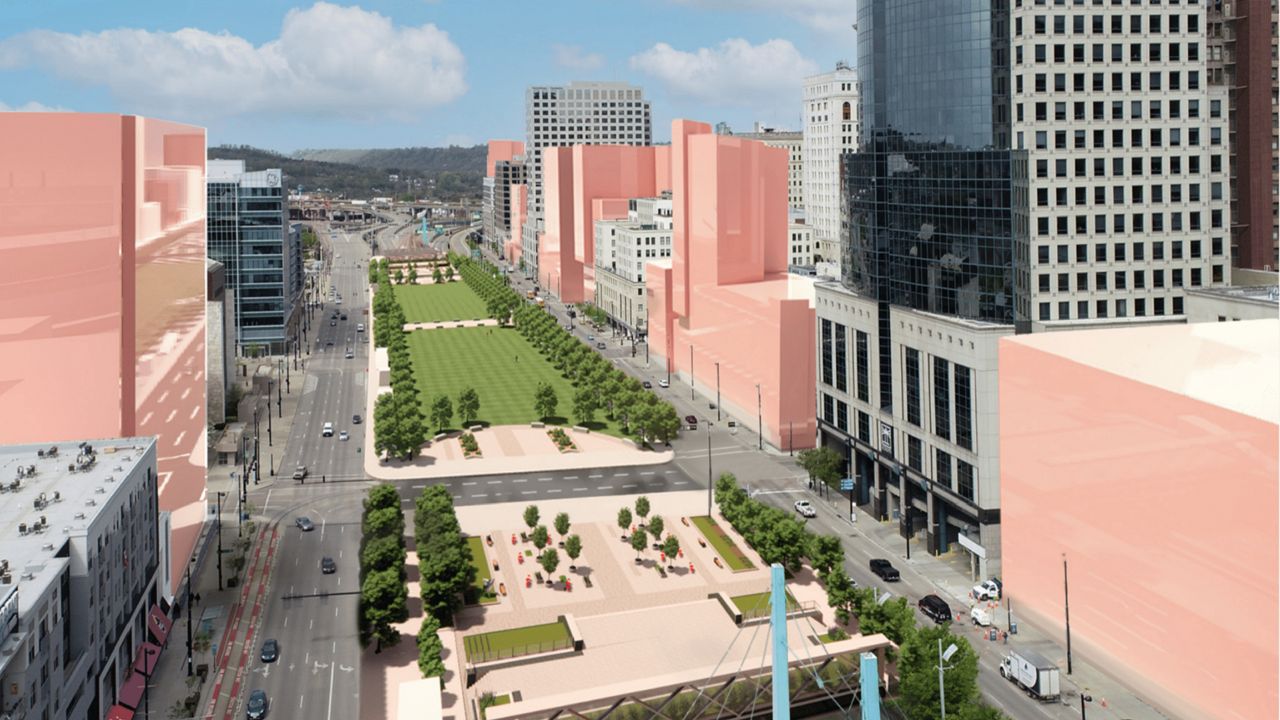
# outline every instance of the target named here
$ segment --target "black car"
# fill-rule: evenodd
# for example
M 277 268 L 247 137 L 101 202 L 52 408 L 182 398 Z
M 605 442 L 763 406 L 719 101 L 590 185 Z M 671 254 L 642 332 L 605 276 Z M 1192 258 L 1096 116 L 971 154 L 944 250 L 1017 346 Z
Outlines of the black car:
M 271 663 L 276 661 L 279 656 L 279 644 L 276 639 L 270 638 L 264 641 L 262 646 L 260 658 L 263 663 Z
M 886 582 L 900 581 L 900 575 L 897 569 L 893 566 L 889 560 L 881 558 L 874 558 L 869 561 L 870 570 L 876 575 Z
M 340 317 L 341 320 L 345 321 L 347 320 L 347 316 L 346 314 L 342 314 Z
M 650 389 L 652 388 L 652 384 L 651 382 L 646 380 L 642 382 L 642 387 L 645 389 Z
M 362 419 L 361 415 L 357 414 L 353 415 L 353 424 L 360 424 L 362 423 Z
M 937 595 L 931 594 L 923 597 L 919 602 L 919 607 L 922 613 L 939 624 L 942 624 L 950 621 L 952 617 L 951 611 L 949 605 Z
M 331 574 L 336 573 L 336 563 L 332 557 L 326 556 L 322 558 L 321 565 L 322 574 Z
M 265 692 L 259 689 L 251 692 L 246 707 L 246 716 L 247 720 L 262 720 L 267 716 L 268 702 Z
M 691 426 L 696 426 L 698 421 L 695 415 L 687 415 L 685 418 L 686 423 Z

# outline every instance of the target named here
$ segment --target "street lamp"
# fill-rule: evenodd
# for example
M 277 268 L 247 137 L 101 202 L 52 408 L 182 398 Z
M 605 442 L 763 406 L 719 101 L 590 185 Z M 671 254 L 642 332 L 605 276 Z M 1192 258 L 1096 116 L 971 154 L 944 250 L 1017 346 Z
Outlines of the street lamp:
M 218 543 L 218 561 L 217 566 L 219 591 L 223 590 L 223 580 L 222 557 L 223 553 L 222 538 L 222 499 L 228 494 L 225 492 L 216 492 L 217 500 L 217 521 Z M 232 476 L 234 482 L 235 476 L 233 471 Z
M 938 646 L 939 662 L 937 666 L 940 695 L 940 700 L 941 720 L 945 720 L 946 716 L 945 705 L 945 693 L 944 670 L 948 670 L 953 667 L 944 664 L 957 652 L 958 648 L 953 642 L 944 652 L 942 645 L 942 639 L 938 638 Z
M 1064 584 L 1064 608 L 1066 639 L 1067 663 L 1067 671 L 1068 675 L 1072 674 L 1072 662 L 1071 639 L 1069 613 L 1068 563 L 1065 553 L 1062 552 Z
M 721 400 L 720 373 L 720 361 L 715 361 L 716 371 L 716 398 L 717 421 L 721 421 L 721 408 L 720 410 Z
M 1087 716 L 1086 703 L 1094 702 L 1092 696 L 1086 693 L 1081 693 L 1080 697 L 1081 703 L 1081 720 L 1087 720 Z
M 758 449 L 763 450 L 762 417 L 761 385 L 756 382 L 758 413 Z
M 689 347 L 690 353 L 689 375 L 691 392 L 691 401 L 695 400 L 695 386 L 696 382 L 694 374 L 694 348 L 692 342 Z
M 713 502 L 712 495 L 713 482 L 712 461 L 711 448 L 712 450 L 711 433 L 712 422 L 707 421 L 707 448 L 708 470 L 708 517 L 712 517 L 712 506 Z

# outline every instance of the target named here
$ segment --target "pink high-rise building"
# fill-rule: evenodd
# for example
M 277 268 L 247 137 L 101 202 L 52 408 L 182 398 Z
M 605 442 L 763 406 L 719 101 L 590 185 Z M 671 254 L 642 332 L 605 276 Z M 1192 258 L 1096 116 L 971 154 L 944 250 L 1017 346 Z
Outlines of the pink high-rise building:
M 206 419 L 205 378 L 205 131 L 201 128 L 134 116 L 67 113 L 0 113 L 0 443 L 36 443 L 99 437 L 158 435 L 159 508 L 168 513 L 169 566 L 162 568 L 162 586 L 170 593 L 178 584 L 205 517 Z
M 511 224 L 510 236 L 505 245 L 505 256 L 512 265 L 518 265 L 521 261 L 523 253 L 522 237 L 524 224 L 527 217 L 527 195 L 528 187 L 526 183 L 511 183 L 509 192 Z
M 1125 681 L 1173 718 L 1275 718 L 1280 670 L 1278 603 L 1278 430 L 1280 415 L 1280 320 L 1256 320 L 1020 335 L 999 340 L 999 402 L 1003 581 L 1016 615 L 1066 637 L 1065 607 L 1069 590 L 1071 645 L 1077 658 L 1082 655 Z

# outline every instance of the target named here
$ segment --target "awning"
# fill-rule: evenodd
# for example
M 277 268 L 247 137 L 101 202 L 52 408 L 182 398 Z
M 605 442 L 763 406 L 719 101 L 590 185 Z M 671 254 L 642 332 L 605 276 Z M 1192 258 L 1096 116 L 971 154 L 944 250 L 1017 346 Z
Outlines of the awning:
M 144 676 L 136 672 L 132 672 L 125 680 L 120 689 L 118 701 L 123 705 L 134 709 L 138 708 L 145 690 L 145 680 Z
M 158 660 L 160 652 L 160 647 L 150 642 L 143 642 L 136 652 L 133 668 L 135 674 L 140 673 L 150 678 Z
M 168 635 L 172 627 L 172 620 L 162 613 L 158 606 L 152 605 L 148 617 L 148 626 L 152 635 L 160 645 L 164 645 Z
M 134 711 L 118 704 L 112 706 L 109 710 L 107 717 L 107 720 L 132 720 L 134 717 Z

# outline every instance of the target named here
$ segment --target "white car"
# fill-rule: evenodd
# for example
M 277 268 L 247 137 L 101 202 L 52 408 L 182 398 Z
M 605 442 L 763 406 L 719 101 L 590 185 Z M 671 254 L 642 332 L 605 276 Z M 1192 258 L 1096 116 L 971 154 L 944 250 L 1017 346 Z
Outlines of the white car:
M 999 600 L 1002 592 L 1002 585 L 999 580 L 993 578 L 974 586 L 971 591 L 971 595 L 976 599 L 980 601 L 995 600 Z
M 804 517 L 809 518 L 816 517 L 816 510 L 808 500 L 800 500 L 795 503 L 794 507 L 797 512 Z
M 348 441 L 349 437 L 348 431 L 344 430 L 339 432 L 339 441 Z
M 663 379 L 659 381 L 659 387 L 664 388 L 669 388 L 669 383 L 667 380 Z
M 977 626 L 988 627 L 992 624 L 990 615 L 987 610 L 979 606 L 973 606 L 970 611 L 970 618 L 973 624 Z
M 331 422 L 325 422 L 322 431 L 322 437 L 329 437 L 333 436 L 334 432 L 333 423 Z

